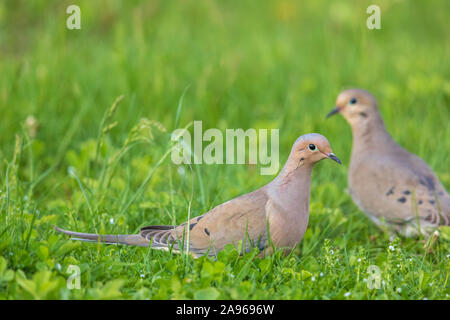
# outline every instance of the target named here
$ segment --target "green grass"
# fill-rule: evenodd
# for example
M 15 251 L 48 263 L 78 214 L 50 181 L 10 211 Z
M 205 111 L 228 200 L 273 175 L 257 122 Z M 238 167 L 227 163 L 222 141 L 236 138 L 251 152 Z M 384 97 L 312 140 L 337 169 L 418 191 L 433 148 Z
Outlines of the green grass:
M 351 143 L 351 130 L 341 117 L 324 120 L 340 90 L 350 87 L 366 88 L 377 96 L 388 130 L 399 143 L 428 162 L 448 190 L 450 186 L 449 162 L 450 142 L 449 1 L 197 1 L 75 1 L 82 8 L 82 30 L 69 31 L 65 27 L 65 8 L 74 1 L 9 0 L 0 3 L 0 299 L 184 299 L 449 299 L 449 233 L 443 229 L 439 239 L 424 246 L 423 239 L 392 239 L 375 227 L 353 203 L 345 190 Z M 262 259 L 253 252 L 241 257 L 230 247 L 213 260 L 131 247 L 72 242 L 52 229 L 52 224 L 85 232 L 134 233 L 143 225 L 180 223 L 186 220 L 189 208 L 193 217 L 225 201 L 263 185 L 273 179 L 246 165 L 201 165 L 180 169 L 168 159 L 157 165 L 169 148 L 170 132 L 195 120 L 202 120 L 204 128 L 280 128 L 280 164 L 284 163 L 294 140 L 303 133 L 318 132 L 328 137 L 335 153 L 344 161 L 341 167 L 325 160 L 315 167 L 312 178 L 310 221 L 305 237 L 297 249 L 287 257 L 276 255 Z M 368 30 L 365 26 L 367 5 L 380 4 L 382 30 Z M 66 286 L 69 264 L 81 267 L 81 290 L 69 290 Z M 368 266 L 379 266 L 383 282 L 381 289 L 367 289 Z M 35 135 L 26 117 L 33 115 L 40 125 Z M 125 95 L 113 114 L 107 114 L 116 97 Z M 180 99 L 186 89 L 180 114 L 176 117 Z

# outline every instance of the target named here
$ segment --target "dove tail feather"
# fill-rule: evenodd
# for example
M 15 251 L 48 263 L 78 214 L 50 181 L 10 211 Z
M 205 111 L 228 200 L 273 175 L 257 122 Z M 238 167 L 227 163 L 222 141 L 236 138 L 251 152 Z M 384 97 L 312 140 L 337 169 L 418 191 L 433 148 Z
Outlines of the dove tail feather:
M 59 232 L 71 236 L 73 240 L 78 240 L 92 242 L 99 242 L 109 244 L 122 244 L 138 246 L 143 246 L 147 247 L 151 242 L 138 234 L 128 235 L 104 235 L 89 233 L 84 233 L 67 230 L 62 229 L 54 225 L 54 229 Z

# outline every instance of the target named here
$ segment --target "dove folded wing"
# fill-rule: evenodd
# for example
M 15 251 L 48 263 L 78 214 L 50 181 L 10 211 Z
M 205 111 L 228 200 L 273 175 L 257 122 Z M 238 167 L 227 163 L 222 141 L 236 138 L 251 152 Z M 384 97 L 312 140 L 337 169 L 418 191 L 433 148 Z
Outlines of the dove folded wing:
M 352 187 L 352 195 L 356 203 L 366 212 L 378 221 L 381 217 L 388 223 L 400 225 L 419 222 L 423 226 L 449 225 L 449 196 L 438 179 L 425 163 L 419 158 L 411 154 L 411 157 L 398 158 L 394 157 L 368 157 L 359 162 L 359 166 L 355 167 L 350 177 L 350 183 Z M 420 170 L 416 165 L 421 162 Z
M 218 206 L 203 215 L 193 218 L 188 222 L 175 227 L 171 226 L 152 226 L 141 228 L 140 235 L 152 243 L 152 248 L 171 248 L 176 251 L 180 251 L 180 246 L 197 256 L 206 255 L 215 255 L 228 244 L 233 244 L 237 247 L 240 241 L 242 241 L 243 251 L 246 252 L 250 250 L 254 247 L 258 247 L 261 251 L 265 248 L 267 240 L 267 222 L 264 203 L 265 204 L 267 197 L 262 189 L 239 197 Z

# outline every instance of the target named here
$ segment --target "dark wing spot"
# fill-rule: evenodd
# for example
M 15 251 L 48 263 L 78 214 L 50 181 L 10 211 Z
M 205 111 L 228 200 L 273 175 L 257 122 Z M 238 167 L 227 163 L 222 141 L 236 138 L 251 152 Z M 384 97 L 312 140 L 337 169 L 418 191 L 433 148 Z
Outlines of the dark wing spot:
M 423 203 L 422 199 L 421 201 L 420 199 L 418 202 L 419 205 Z
M 427 185 L 428 189 L 429 187 L 429 190 L 434 191 L 435 189 L 435 185 L 432 177 L 429 176 L 425 177 L 425 178 Z
M 405 195 L 408 195 L 412 193 L 408 190 L 406 190 L 402 193 Z
M 197 223 L 193 223 L 189 225 L 191 226 L 189 227 L 191 231 L 193 229 Z
M 435 201 L 433 200 L 429 200 L 428 202 L 433 205 L 435 204 Z
M 405 197 L 400 197 L 402 198 L 398 198 L 397 201 L 403 203 L 405 203 L 407 201 Z
M 208 229 L 206 228 L 205 227 L 204 231 L 209 237 L 210 235 L 210 233 Z
M 202 215 L 197 218 L 197 222 L 198 222 L 205 216 L 203 215 Z
M 305 160 L 304 159 L 303 156 L 300 160 L 301 161 Z
M 358 113 L 362 116 L 362 117 L 367 118 L 367 114 L 363 112 Z
M 388 196 L 394 193 L 393 190 L 394 192 L 395 186 L 393 186 L 393 188 L 392 186 L 386 194 L 386 196 Z

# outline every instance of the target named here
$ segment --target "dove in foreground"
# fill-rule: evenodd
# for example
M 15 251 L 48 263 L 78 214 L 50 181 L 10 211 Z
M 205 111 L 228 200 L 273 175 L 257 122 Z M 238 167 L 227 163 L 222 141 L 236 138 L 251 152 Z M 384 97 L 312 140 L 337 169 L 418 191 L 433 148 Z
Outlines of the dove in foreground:
M 449 225 L 450 217 L 450 197 L 437 177 L 430 168 L 422 159 L 406 150 L 397 144 L 388 133 L 379 111 L 376 99 L 367 91 L 359 89 L 350 89 L 340 93 L 337 99 L 335 107 L 326 117 L 339 113 L 345 118 L 352 128 L 353 140 L 352 152 L 348 177 L 349 191 L 355 203 L 379 226 L 399 233 L 407 237 L 416 236 L 420 233 L 428 236 L 438 225 Z
M 81 240 L 95 241 L 114 244 L 123 244 L 141 246 L 149 246 L 153 249 L 171 250 L 176 253 L 186 249 L 195 257 L 206 255 L 214 256 L 228 244 L 233 244 L 236 248 L 241 241 L 243 251 L 247 252 L 256 246 L 260 250 L 260 255 L 272 253 L 274 248 L 280 248 L 286 253 L 297 245 L 301 240 L 307 228 L 309 215 L 310 183 L 311 174 L 314 164 L 325 158 L 331 159 L 341 164 L 340 160 L 334 155 L 327 139 L 319 134 L 311 133 L 299 137 L 294 144 L 286 163 L 277 177 L 266 185 L 250 193 L 242 195 L 215 207 L 209 211 L 178 226 L 166 225 L 149 226 L 142 228 L 138 234 L 126 235 L 104 235 L 75 232 L 61 229 L 55 226 L 56 230 Z

